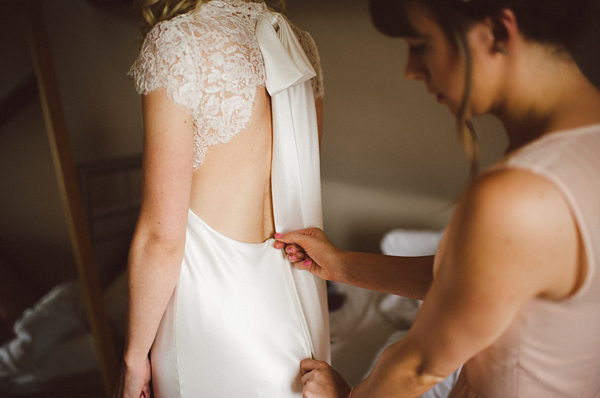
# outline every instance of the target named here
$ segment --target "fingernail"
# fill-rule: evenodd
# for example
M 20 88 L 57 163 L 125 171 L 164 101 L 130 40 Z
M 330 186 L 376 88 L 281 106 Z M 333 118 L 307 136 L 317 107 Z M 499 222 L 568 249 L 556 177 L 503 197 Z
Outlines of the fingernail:
M 282 234 L 280 233 L 275 233 L 274 236 L 276 238 L 281 238 L 282 236 Z
M 295 261 L 295 256 L 293 255 L 289 255 L 288 258 L 289 261 Z
M 303 265 L 306 266 L 310 266 L 311 264 L 311 260 L 307 260 L 303 262 Z

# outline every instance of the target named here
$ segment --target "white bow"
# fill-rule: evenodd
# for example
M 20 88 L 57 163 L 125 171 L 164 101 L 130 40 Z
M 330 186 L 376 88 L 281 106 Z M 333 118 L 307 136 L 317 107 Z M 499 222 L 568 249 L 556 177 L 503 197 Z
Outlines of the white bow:
M 263 55 L 266 77 L 266 88 L 271 96 L 296 84 L 301 83 L 317 76 L 301 45 L 286 19 L 280 13 L 265 11 L 259 15 L 255 32 L 259 46 Z
M 264 59 L 266 78 L 266 88 L 271 97 L 273 129 L 273 152 L 271 176 L 272 182 L 273 208 L 276 231 L 282 232 L 309 227 L 322 227 L 322 214 L 318 131 L 315 99 L 310 79 L 317 76 L 313 68 L 289 23 L 281 14 L 265 10 L 258 17 L 255 34 Z M 289 266 L 286 270 L 294 286 L 305 320 L 304 329 L 309 347 L 306 355 L 321 360 L 330 361 L 329 328 L 325 282 L 306 271 L 302 271 Z

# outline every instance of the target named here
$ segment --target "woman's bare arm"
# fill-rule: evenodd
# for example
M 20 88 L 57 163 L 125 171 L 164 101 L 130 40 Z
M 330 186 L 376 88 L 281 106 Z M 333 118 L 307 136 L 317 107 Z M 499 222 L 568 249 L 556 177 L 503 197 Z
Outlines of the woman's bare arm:
M 528 172 L 513 170 L 487 175 L 475 182 L 462 198 L 444 237 L 436 258 L 436 274 L 414 323 L 408 334 L 399 342 L 386 349 L 367 378 L 355 387 L 351 397 L 390 398 L 419 396 L 491 344 L 507 329 L 525 303 L 534 298 L 556 300 L 568 297 L 581 283 L 583 269 L 578 231 L 569 208 L 561 194 L 547 181 Z M 408 295 L 411 285 L 420 286 L 421 271 L 431 268 L 423 258 L 413 259 L 420 264 L 412 268 L 405 258 L 396 258 L 379 255 L 344 252 L 331 244 L 320 229 L 309 229 L 276 236 L 280 248 L 286 243 L 297 243 L 310 258 L 294 265 L 327 279 Z M 326 396 L 333 386 L 342 384 L 337 392 L 347 393 L 337 374 L 326 363 L 307 359 L 303 364 L 303 379 L 306 391 Z
M 306 229 L 282 234 L 276 234 L 275 248 L 288 251 L 288 257 L 296 268 L 308 271 L 323 279 L 339 282 L 367 289 L 421 299 L 425 297 L 433 279 L 433 256 L 411 257 L 400 257 L 369 253 L 351 252 L 342 250 L 331 243 L 323 231 L 317 228 Z
M 406 397 L 419 395 L 446 377 L 462 364 L 497 340 L 513 321 L 525 303 L 534 298 L 553 300 L 568 297 L 578 285 L 580 278 L 579 238 L 576 226 L 568 207 L 559 192 L 548 182 L 527 172 L 509 171 L 486 177 L 475 183 L 460 202 L 455 215 L 447 231 L 447 246 L 441 254 L 439 269 L 412 328 L 404 339 L 388 348 L 380 358 L 371 374 L 355 388 L 352 397 Z
M 363 288 L 423 300 L 433 282 L 433 266 L 434 256 L 406 257 L 393 256 L 369 253 L 351 252 L 343 252 L 340 258 L 344 271 L 340 278 L 340 282 Z
M 189 206 L 193 165 L 193 135 L 192 118 L 184 112 L 161 90 L 143 96 L 144 124 L 143 176 L 143 191 L 140 213 L 130 250 L 128 269 L 129 273 L 129 321 L 125 357 L 125 367 L 138 368 L 146 360 L 165 309 L 172 294 L 178 278 L 184 249 L 187 217 Z

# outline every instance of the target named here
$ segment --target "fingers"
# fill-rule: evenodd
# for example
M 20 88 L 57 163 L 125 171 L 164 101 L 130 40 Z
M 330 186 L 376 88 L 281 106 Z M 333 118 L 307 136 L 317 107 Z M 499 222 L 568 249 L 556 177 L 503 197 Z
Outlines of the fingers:
M 310 228 L 306 229 L 283 233 L 276 233 L 274 236 L 276 240 L 274 247 L 278 249 L 282 249 L 286 252 L 287 257 L 290 262 L 301 262 L 309 259 L 309 253 L 327 241 L 325 234 L 319 228 Z M 304 265 L 306 266 L 310 264 L 309 263 Z
M 313 228 L 281 234 L 275 234 L 276 241 L 274 245 L 275 249 L 283 249 L 286 254 L 288 261 L 295 263 L 301 263 L 309 258 L 304 248 L 305 246 L 310 247 L 311 239 L 314 244 L 314 236 Z M 304 268 L 311 263 L 299 264 Z M 297 267 L 298 267 L 298 264 L 293 264 Z
M 304 375 L 309 372 L 310 372 L 315 369 L 321 364 L 326 364 L 325 362 L 316 360 L 309 358 L 305 358 L 307 359 L 302 360 L 300 364 L 301 368 L 301 374 Z
M 305 229 L 284 233 L 278 233 L 274 235 L 276 242 L 273 247 L 285 250 L 287 258 L 295 268 L 308 271 L 321 278 L 330 280 L 334 274 L 331 271 L 337 262 L 337 255 L 342 252 L 334 246 L 322 230 L 318 228 L 309 228 Z
M 303 397 L 309 398 L 318 397 L 323 398 L 327 397 L 332 398 L 347 397 L 350 392 L 350 388 L 341 375 L 334 370 L 330 365 L 325 362 L 311 359 L 306 359 L 301 362 L 301 371 L 302 375 L 301 379 L 304 386 L 303 391 Z
M 295 244 L 299 246 L 304 247 L 309 244 L 317 237 L 321 236 L 322 232 L 319 228 L 307 228 L 303 229 L 285 233 L 276 233 L 274 236 L 277 241 L 282 242 L 286 244 Z
M 298 262 L 303 260 L 307 257 L 306 254 L 302 248 L 297 245 L 293 244 L 288 244 L 290 245 L 286 245 L 284 249 L 288 259 L 291 262 Z
M 301 362 L 301 381 L 303 384 L 305 386 L 314 379 L 316 373 L 315 370 L 319 368 L 319 361 L 311 359 L 306 359 Z
M 288 261 L 293 262 L 291 263 L 301 262 L 306 259 L 308 259 L 306 252 L 299 246 L 295 244 L 288 244 L 281 242 L 277 241 L 273 246 L 277 249 L 283 249 L 286 254 Z
M 142 363 L 139 367 L 133 368 L 129 368 L 124 364 L 123 364 L 118 383 L 113 394 L 113 398 L 152 398 L 151 381 L 151 365 L 149 359 L 146 358 L 145 363 Z

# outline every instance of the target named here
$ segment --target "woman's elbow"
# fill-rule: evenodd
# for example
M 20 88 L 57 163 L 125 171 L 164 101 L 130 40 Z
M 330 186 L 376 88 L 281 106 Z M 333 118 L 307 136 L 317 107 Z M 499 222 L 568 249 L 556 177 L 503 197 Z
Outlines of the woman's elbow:
M 437 371 L 435 366 L 428 361 L 421 355 L 417 352 L 409 353 L 401 353 L 396 350 L 401 347 L 392 345 L 385 350 L 380 359 L 382 362 L 390 364 L 390 373 L 391 379 L 396 380 L 398 384 L 409 391 L 420 394 L 428 390 L 445 379 L 444 375 Z
M 154 228 L 137 228 L 131 243 L 130 251 L 132 255 L 137 254 L 147 256 L 172 257 L 182 257 L 185 245 L 185 233 L 175 232 L 171 232 Z

